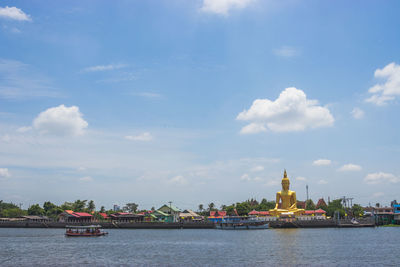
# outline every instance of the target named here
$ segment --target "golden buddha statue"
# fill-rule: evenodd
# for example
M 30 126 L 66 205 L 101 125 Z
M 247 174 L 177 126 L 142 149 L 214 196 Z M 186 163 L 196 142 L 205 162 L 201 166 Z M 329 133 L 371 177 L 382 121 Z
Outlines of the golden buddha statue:
M 286 169 L 284 172 L 284 176 L 281 183 L 282 185 L 282 191 L 277 192 L 276 197 L 276 205 L 274 209 L 269 210 L 270 215 L 275 216 L 280 216 L 281 214 L 294 215 L 299 215 L 303 213 L 305 209 L 298 209 L 297 206 L 296 194 L 295 191 L 293 191 L 289 190 L 290 182 L 288 177 L 287 176 Z M 279 209 L 278 206 L 281 201 L 281 206 Z

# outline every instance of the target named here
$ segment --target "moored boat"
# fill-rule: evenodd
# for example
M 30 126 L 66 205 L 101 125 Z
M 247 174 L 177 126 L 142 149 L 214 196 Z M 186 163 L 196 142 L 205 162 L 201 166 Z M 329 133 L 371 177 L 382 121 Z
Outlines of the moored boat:
M 66 231 L 65 235 L 68 237 L 87 237 L 102 236 L 108 234 L 107 232 L 101 231 L 101 225 L 78 226 L 73 226 L 67 225 L 66 227 Z
M 268 222 L 258 217 L 244 217 L 235 216 L 231 217 L 226 217 L 221 220 L 221 222 L 217 223 L 216 226 L 217 229 L 232 230 L 245 230 L 262 229 L 266 229 L 270 228 Z

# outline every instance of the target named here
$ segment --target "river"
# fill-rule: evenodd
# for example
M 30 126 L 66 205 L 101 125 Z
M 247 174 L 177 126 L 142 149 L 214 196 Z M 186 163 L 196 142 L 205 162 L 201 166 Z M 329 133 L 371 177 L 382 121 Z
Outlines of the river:
M 122 265 L 173 266 L 275 266 L 279 265 L 290 266 L 294 265 L 333 266 L 359 266 L 376 265 L 399 266 L 400 262 L 400 228 L 379 227 L 375 228 L 340 229 L 336 228 L 322 229 L 279 229 L 257 230 L 217 230 L 213 229 L 183 230 L 160 230 L 108 229 L 109 235 L 101 237 L 64 237 L 64 229 L 0 228 L 0 266 L 67 266 L 76 265 L 99 266 Z

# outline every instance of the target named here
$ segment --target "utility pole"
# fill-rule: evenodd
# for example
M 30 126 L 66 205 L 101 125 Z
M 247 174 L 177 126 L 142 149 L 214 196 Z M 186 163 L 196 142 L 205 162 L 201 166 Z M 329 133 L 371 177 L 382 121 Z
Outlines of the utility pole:
M 306 188 L 307 200 L 307 202 L 309 198 L 308 185 L 307 183 Z
M 169 203 L 170 207 L 170 211 L 169 212 L 171 217 L 172 215 L 172 208 L 171 203 L 172 205 L 172 201 L 167 202 Z M 172 223 L 174 220 L 172 216 L 172 218 Z

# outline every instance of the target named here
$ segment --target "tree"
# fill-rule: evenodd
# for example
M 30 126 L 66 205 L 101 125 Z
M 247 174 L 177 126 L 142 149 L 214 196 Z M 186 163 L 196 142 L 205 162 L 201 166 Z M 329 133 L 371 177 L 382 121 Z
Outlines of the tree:
M 13 218 L 19 217 L 27 215 L 27 212 L 24 210 L 19 209 L 21 208 L 11 208 L 9 209 L 3 209 L 2 212 L 2 217 Z
M 351 211 L 354 217 L 362 217 L 364 213 L 364 210 L 361 205 L 357 204 L 354 204 L 352 208 L 351 207 Z
M 40 204 L 35 204 L 33 205 L 32 205 L 28 208 L 27 213 L 28 211 L 28 215 L 39 215 L 37 216 L 43 215 L 45 214 L 45 210 L 38 205 Z
M 238 215 L 243 216 L 243 215 L 247 215 L 251 210 L 251 207 L 248 201 L 247 201 L 240 203 L 236 203 L 236 208 Z
M 340 216 L 343 217 L 344 217 L 345 213 L 345 211 L 341 202 L 342 202 L 342 199 L 337 199 L 335 200 L 334 200 L 329 203 L 326 211 L 328 216 L 334 216 L 334 215 L 336 211 L 339 212 Z
M 127 203 L 123 209 L 127 211 L 132 213 L 136 213 L 137 210 L 139 205 L 135 203 Z
M 60 206 L 60 207 L 63 211 L 66 210 L 73 210 L 74 206 L 73 208 L 73 203 L 69 202 L 63 202 L 65 203 Z
M 199 204 L 198 208 L 199 212 L 201 212 L 205 209 L 204 208 L 203 204 Z
M 209 211 L 212 211 L 214 209 L 215 205 L 212 201 L 211 203 L 208 204 Z
M 314 202 L 310 199 L 309 198 L 306 202 L 305 207 L 306 205 L 306 210 L 315 210 L 316 208 Z
M 275 202 L 273 201 L 267 201 L 267 199 L 263 198 L 262 200 L 257 207 L 256 210 L 261 211 L 267 211 L 271 209 L 274 209 L 275 207 Z
M 93 200 L 90 200 L 87 205 L 87 208 L 89 212 L 95 211 L 95 205 Z
M 78 200 L 80 199 L 76 200 L 72 205 L 73 210 L 72 208 L 72 210 L 76 212 L 83 212 L 85 209 L 87 200 Z
M 101 213 L 105 213 L 105 207 L 103 206 L 101 206 L 100 211 Z
M 44 201 L 43 208 L 46 214 L 48 214 L 50 210 L 57 208 L 57 206 L 49 201 L 45 202 Z
M 235 215 L 234 208 L 235 210 L 235 205 L 233 204 L 231 205 L 226 207 L 226 209 L 225 209 L 227 213 L 227 215 Z

